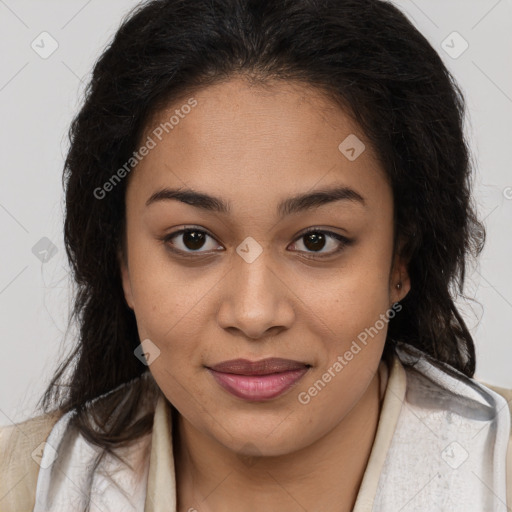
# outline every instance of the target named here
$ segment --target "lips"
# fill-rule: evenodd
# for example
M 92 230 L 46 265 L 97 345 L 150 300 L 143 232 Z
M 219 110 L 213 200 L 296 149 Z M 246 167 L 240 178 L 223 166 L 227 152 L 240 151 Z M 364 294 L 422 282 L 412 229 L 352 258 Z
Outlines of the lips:
M 282 394 L 303 377 L 311 365 L 301 362 L 278 358 L 269 358 L 258 361 L 250 361 L 246 359 L 239 359 L 222 362 L 213 366 L 207 367 L 217 383 L 225 390 L 239 398 L 252 401 L 260 401 L 272 399 Z
M 229 373 L 241 375 L 266 375 L 274 373 L 281 373 L 286 371 L 302 369 L 309 366 L 308 364 L 291 360 L 278 358 L 269 358 L 258 361 L 250 361 L 246 359 L 239 359 L 222 362 L 210 367 L 212 370 L 224 373 Z

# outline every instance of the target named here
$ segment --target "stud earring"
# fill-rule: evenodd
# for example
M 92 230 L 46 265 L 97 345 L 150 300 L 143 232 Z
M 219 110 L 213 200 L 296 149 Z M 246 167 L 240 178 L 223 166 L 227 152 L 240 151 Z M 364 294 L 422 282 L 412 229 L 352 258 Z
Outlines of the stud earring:
M 396 284 L 396 287 L 399 291 L 402 287 L 402 282 L 400 281 Z

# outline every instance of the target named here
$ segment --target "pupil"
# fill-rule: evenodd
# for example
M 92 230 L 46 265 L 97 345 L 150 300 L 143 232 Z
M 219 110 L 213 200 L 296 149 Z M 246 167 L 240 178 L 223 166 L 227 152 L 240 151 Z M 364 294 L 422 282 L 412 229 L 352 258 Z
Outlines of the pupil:
M 196 250 L 201 248 L 204 242 L 204 234 L 197 231 L 190 230 L 184 232 L 183 237 L 184 243 L 188 249 L 192 250 Z
M 184 242 L 187 248 L 191 250 L 196 250 L 201 248 L 204 243 L 204 233 L 196 231 L 189 230 L 184 232 Z M 325 236 L 321 233 L 311 233 L 304 236 L 306 237 L 305 245 L 308 249 L 313 251 L 322 249 L 325 244 Z
M 316 250 L 321 249 L 324 247 L 325 243 L 325 237 L 323 233 L 312 233 L 305 235 L 306 239 L 305 245 L 308 249 L 312 250 Z

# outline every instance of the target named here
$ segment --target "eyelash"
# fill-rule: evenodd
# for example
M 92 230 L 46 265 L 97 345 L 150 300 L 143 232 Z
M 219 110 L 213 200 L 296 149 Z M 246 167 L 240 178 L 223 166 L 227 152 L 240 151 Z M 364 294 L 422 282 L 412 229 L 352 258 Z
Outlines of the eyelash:
M 337 233 L 330 231 L 317 228 L 309 228 L 303 232 L 292 242 L 295 243 L 301 239 L 311 233 L 320 233 L 331 237 L 340 242 L 339 247 L 333 251 L 325 254 L 319 253 L 315 254 L 314 252 L 308 253 L 305 251 L 298 251 L 309 255 L 304 257 L 311 259 L 320 259 L 330 257 L 342 251 L 354 241 Z M 191 231 L 205 234 L 215 240 L 214 237 L 204 230 L 193 227 L 187 227 L 169 234 L 161 238 L 161 241 L 165 243 L 170 251 L 177 253 L 185 257 L 193 258 L 207 252 L 193 251 L 185 251 L 171 247 L 169 243 L 172 239 L 186 232 L 190 232 Z

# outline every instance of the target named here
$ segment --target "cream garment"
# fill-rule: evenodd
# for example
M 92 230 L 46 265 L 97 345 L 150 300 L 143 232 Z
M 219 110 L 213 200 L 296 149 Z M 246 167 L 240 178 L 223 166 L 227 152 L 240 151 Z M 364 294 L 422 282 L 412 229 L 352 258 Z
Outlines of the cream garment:
M 405 352 L 399 348 L 399 357 L 405 366 L 406 378 L 406 392 L 381 472 L 373 504 L 372 511 L 425 511 L 438 510 L 454 512 L 486 511 L 507 512 L 507 478 L 510 492 L 511 478 L 511 463 L 506 474 L 507 452 L 510 448 L 511 422 L 509 405 L 501 395 L 452 369 L 440 370 L 416 349 Z
M 508 501 L 512 504 L 512 446 L 507 401 L 512 408 L 512 390 L 493 387 L 501 395 L 470 379 L 472 384 L 434 373 L 428 364 L 415 370 L 403 365 L 396 355 L 388 375 L 385 365 L 381 364 L 381 392 L 385 393 L 375 439 L 353 512 L 413 511 L 426 510 L 464 511 L 506 510 L 505 485 L 505 453 L 508 445 Z M 14 427 L 0 428 L 0 512 L 67 511 L 85 510 L 89 500 L 90 510 L 115 511 L 174 512 L 176 504 L 174 464 L 171 439 L 171 408 L 162 394 L 156 404 L 153 433 L 140 440 L 137 449 L 131 451 L 131 460 L 138 471 L 131 472 L 108 460 L 99 471 L 86 473 L 95 452 L 65 430 L 66 418 L 44 416 L 30 420 Z M 483 489 L 482 475 L 470 464 L 471 456 L 455 469 L 452 458 L 461 460 L 461 452 L 453 449 L 444 452 L 441 459 L 432 450 L 432 439 L 446 445 L 435 436 L 436 428 L 447 429 L 447 441 L 459 440 L 473 454 L 472 446 L 459 436 L 461 431 L 467 433 L 476 420 L 479 430 L 473 438 L 480 441 L 473 446 L 488 447 L 492 462 L 483 480 L 495 493 L 493 508 L 479 508 L 476 501 L 468 508 L 453 508 L 449 501 L 451 495 L 462 490 L 470 495 L 473 487 Z M 59 457 L 48 469 L 39 469 L 29 455 L 45 439 L 58 447 Z M 429 464 L 419 465 L 412 455 L 417 455 L 418 447 L 405 443 L 412 438 L 403 437 L 407 423 L 426 445 L 428 451 L 419 462 L 438 461 L 433 473 L 436 478 L 422 482 L 423 472 L 433 471 Z M 391 480 L 398 472 L 392 461 L 398 461 L 398 467 L 406 470 L 410 487 L 397 485 Z M 451 419 L 432 423 L 433 418 L 442 418 L 439 411 L 455 405 L 459 409 L 450 413 Z M 466 485 L 455 477 L 466 464 L 470 470 L 466 471 L 470 484 Z M 68 478 L 51 477 L 51 466 L 62 468 Z M 11 444 L 14 450 L 14 459 L 6 460 L 5 450 Z M 464 418 L 469 410 L 472 421 L 454 423 L 452 418 Z M 436 476 L 441 464 L 448 468 L 441 478 Z M 51 453 L 45 451 L 42 462 L 51 460 Z M 486 454 L 478 453 L 474 461 L 485 460 Z M 443 399 L 426 403 L 425 399 L 433 396 Z M 390 500 L 405 500 L 397 507 Z M 466 396 L 465 400 L 453 401 L 456 396 Z M 37 503 L 33 510 L 37 481 Z M 396 447 L 404 444 L 403 454 Z M 411 357 L 401 353 L 403 360 Z M 438 481 L 449 488 L 439 487 Z
M 353 512 L 396 512 L 441 510 L 448 512 L 507 512 L 507 491 L 509 503 L 512 504 L 512 434 L 510 425 L 512 410 L 512 402 L 508 404 L 502 396 L 473 381 L 485 394 L 490 394 L 490 400 L 496 400 L 495 407 L 489 407 L 474 394 L 472 401 L 460 402 L 479 417 L 475 425 L 470 421 L 464 422 L 464 409 L 458 423 L 435 420 L 441 416 L 428 392 L 432 392 L 446 402 L 440 404 L 441 408 L 451 405 L 461 406 L 457 399 L 449 401 L 451 394 L 440 393 L 435 381 L 417 382 L 425 374 L 433 377 L 439 372 L 421 359 L 419 372 L 404 367 L 396 355 L 389 372 L 383 361 L 380 366 L 382 407 L 375 439 L 356 501 Z M 165 400 L 160 400 L 157 405 L 155 419 L 157 423 L 156 435 L 152 449 L 151 464 L 155 459 L 159 463 L 151 469 L 144 512 L 161 512 L 174 511 L 176 504 L 175 477 L 171 443 L 167 433 L 172 431 L 170 412 Z M 495 447 L 494 481 L 483 482 L 477 465 L 485 456 L 478 451 L 476 464 L 469 466 L 470 452 L 463 462 L 465 445 L 471 453 L 471 448 Z M 430 409 L 424 410 L 418 406 L 418 397 L 426 392 Z M 457 392 L 462 385 L 452 379 L 442 382 Z M 427 445 L 414 447 L 414 443 L 431 433 Z M 472 437 L 483 437 L 489 435 L 487 442 L 470 444 Z M 407 375 L 416 383 L 407 391 Z M 490 428 L 499 430 L 496 437 L 485 432 Z M 400 352 L 402 358 L 410 362 L 416 359 Z M 421 458 L 432 461 L 420 469 Z M 407 423 L 408 428 L 397 429 L 398 422 Z M 506 456 L 508 460 L 508 473 L 505 481 Z M 158 457 L 160 453 L 169 454 L 169 457 Z M 392 445 L 403 444 L 402 450 Z M 469 467 L 465 472 L 461 471 L 465 464 Z M 419 357 L 420 351 L 412 351 Z M 467 477 L 470 484 L 463 482 Z M 464 427 L 469 431 L 463 434 Z M 487 500 L 489 494 L 494 497 Z
M 405 390 L 405 373 L 399 361 L 395 358 L 392 369 L 387 394 L 386 389 L 389 371 L 383 360 L 379 366 L 380 378 L 381 398 L 384 398 L 376 436 L 367 468 L 365 472 L 362 485 L 353 512 L 363 512 L 370 511 L 376 489 L 381 467 L 389 445 L 400 409 L 401 403 L 400 397 Z M 171 409 L 165 399 L 161 397 L 157 404 L 155 414 L 155 434 L 151 454 L 151 461 L 146 500 L 144 512 L 165 512 L 174 511 L 176 506 L 176 484 L 171 437 L 167 434 L 172 431 Z M 170 454 L 162 456 L 158 454 Z

